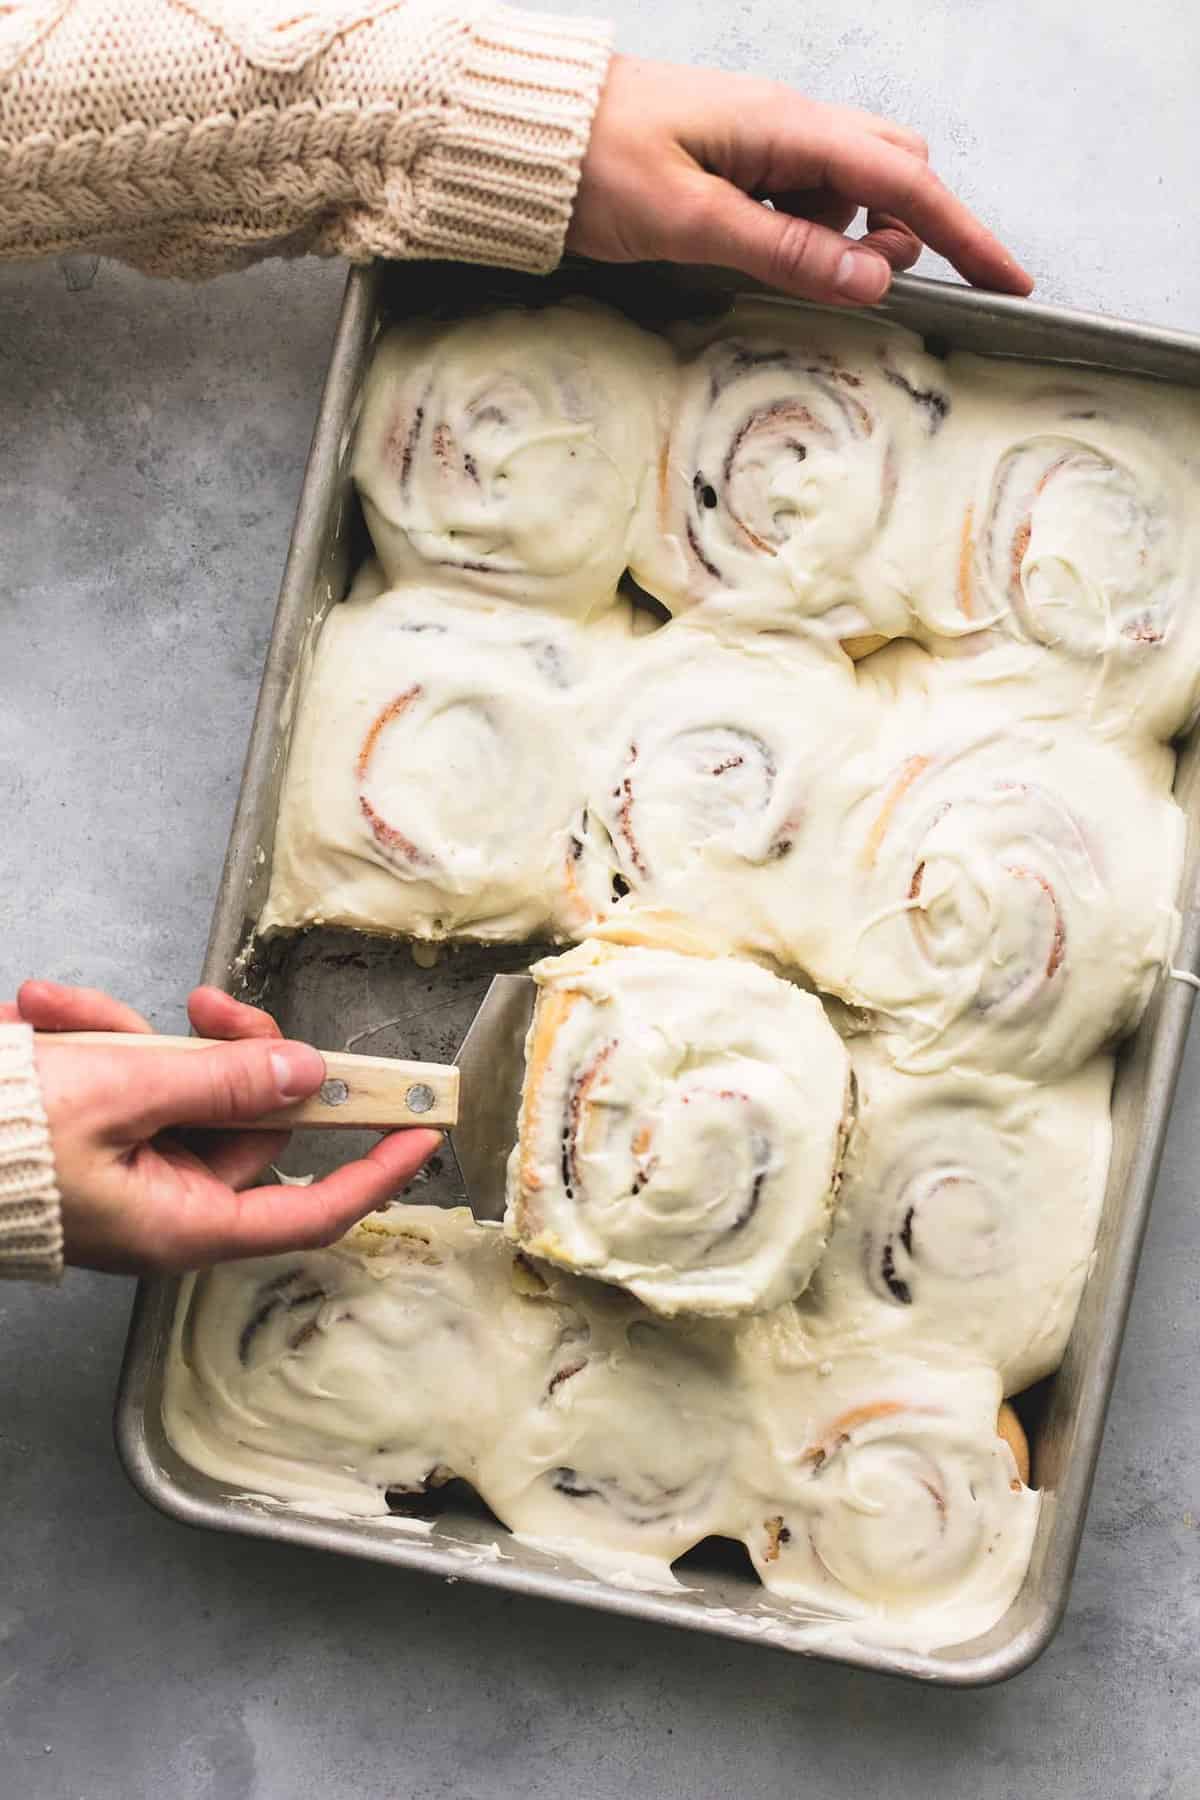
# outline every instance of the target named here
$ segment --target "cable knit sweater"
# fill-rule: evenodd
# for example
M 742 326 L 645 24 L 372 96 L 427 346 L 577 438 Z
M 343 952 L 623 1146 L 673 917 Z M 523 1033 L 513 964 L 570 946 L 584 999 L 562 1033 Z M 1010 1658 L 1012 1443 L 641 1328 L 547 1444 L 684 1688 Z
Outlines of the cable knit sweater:
M 0 259 L 86 249 L 113 255 L 151 274 L 197 277 L 235 268 L 266 254 L 337 253 L 356 259 L 429 256 L 546 272 L 559 260 L 609 49 L 605 26 L 466 0 L 313 0 L 302 6 L 276 0 L 0 0 Z M 36 1080 L 31 1033 L 23 1026 L 0 1026 L 0 1274 L 52 1279 L 62 1271 L 62 1234 L 51 1144 Z

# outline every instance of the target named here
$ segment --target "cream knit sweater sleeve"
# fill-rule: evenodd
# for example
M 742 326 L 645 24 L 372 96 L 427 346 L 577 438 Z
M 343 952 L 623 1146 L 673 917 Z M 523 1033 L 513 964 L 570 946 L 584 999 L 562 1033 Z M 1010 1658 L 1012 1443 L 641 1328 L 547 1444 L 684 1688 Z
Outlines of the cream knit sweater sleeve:
M 340 253 L 352 258 L 432 256 L 544 272 L 559 260 L 609 50 L 607 29 L 595 22 L 537 15 L 468 0 L 104 0 L 0 0 L 0 257 L 23 258 L 86 248 L 115 255 L 150 273 L 202 277 L 269 254 Z M 0 1024 L 0 1275 L 55 1279 L 62 1268 L 62 1229 L 53 1155 L 28 1026 Z
M 263 254 L 338 253 L 354 258 L 431 256 L 544 272 L 558 261 L 609 50 L 607 28 L 593 21 L 538 15 L 472 0 L 68 0 L 0 0 L 0 257 L 22 258 L 85 248 L 112 254 L 150 273 L 196 277 L 240 266 Z
M 32 1030 L 24 1024 L 0 1024 L 0 1276 L 54 1280 L 62 1270 L 62 1234 L 60 1208 L 51 1143 L 34 1063 Z

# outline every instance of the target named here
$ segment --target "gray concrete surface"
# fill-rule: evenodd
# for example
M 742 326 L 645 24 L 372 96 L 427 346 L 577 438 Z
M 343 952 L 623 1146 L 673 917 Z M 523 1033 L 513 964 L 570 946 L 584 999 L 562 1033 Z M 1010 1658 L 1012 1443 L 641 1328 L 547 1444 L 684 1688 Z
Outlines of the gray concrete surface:
M 957 1695 L 926 1691 L 478 1590 L 186 1531 L 152 1514 L 126 1485 L 110 1448 L 109 1411 L 131 1291 L 126 1282 L 74 1274 L 60 1292 L 0 1290 L 0 1795 L 5 1800 L 503 1800 L 544 1796 L 869 1796 L 873 1800 L 1022 1800 L 1035 1795 L 1187 1800 L 1200 1795 L 1199 1281 L 1200 1044 L 1186 1066 L 1072 1605 L 1061 1635 L 1039 1666 L 1004 1689 Z M 341 276 L 335 267 L 265 269 L 199 289 L 147 283 L 103 265 L 86 288 L 54 266 L 0 271 L 0 990 L 31 972 L 112 986 L 171 1029 L 199 963 Z M 646 8 L 617 4 L 621 41 L 641 53 L 769 70 L 815 93 L 887 110 L 927 132 L 939 166 L 1008 236 L 1054 299 L 1195 328 L 1200 322 L 1193 186 L 1200 19 L 1191 0 L 1071 6 L 1064 0 L 807 0 L 793 11 L 759 0 Z

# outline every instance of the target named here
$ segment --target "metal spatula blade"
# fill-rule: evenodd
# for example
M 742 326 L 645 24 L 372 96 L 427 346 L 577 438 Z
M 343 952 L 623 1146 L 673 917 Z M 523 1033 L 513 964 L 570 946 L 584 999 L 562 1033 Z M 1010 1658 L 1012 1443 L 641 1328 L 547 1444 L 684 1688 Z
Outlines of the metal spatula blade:
M 473 1214 L 482 1220 L 500 1220 L 504 1215 L 507 1159 L 517 1139 L 517 1124 L 525 1066 L 525 1042 L 534 1007 L 536 984 L 528 974 L 503 974 L 495 976 L 454 1060 L 460 1075 L 460 1120 L 452 1129 L 451 1140 Z

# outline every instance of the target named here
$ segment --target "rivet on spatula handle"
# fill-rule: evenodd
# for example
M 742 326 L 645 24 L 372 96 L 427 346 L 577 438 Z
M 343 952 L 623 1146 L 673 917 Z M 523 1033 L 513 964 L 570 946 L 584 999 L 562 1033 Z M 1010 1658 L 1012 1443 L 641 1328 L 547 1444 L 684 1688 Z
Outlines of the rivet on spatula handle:
M 310 1098 L 251 1121 L 240 1121 L 230 1127 L 243 1130 L 276 1129 L 297 1126 L 331 1129 L 371 1128 L 382 1130 L 411 1125 L 448 1128 L 458 1123 L 459 1073 L 457 1067 L 322 1050 L 327 1076 L 319 1092 Z M 186 1052 L 216 1047 L 216 1040 L 131 1033 L 65 1032 L 37 1034 L 39 1041 L 101 1045 L 118 1050 L 162 1050 Z

